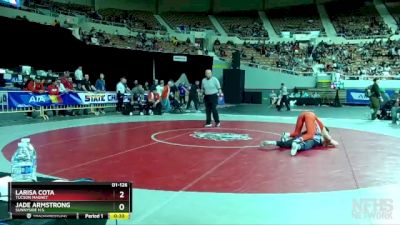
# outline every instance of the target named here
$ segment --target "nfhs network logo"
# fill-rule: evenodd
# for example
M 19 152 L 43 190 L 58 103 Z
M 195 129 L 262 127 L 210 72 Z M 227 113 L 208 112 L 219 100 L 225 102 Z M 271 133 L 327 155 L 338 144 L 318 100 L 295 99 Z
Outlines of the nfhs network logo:
M 393 215 L 394 206 L 393 199 L 373 198 L 363 198 L 359 199 L 353 199 L 352 214 L 354 219 L 367 219 L 384 220 L 388 220 L 392 219 Z

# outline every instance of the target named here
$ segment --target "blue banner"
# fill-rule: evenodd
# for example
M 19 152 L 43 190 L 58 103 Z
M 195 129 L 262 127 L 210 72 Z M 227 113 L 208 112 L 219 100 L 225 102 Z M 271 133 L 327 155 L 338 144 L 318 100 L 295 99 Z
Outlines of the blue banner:
M 47 93 L 39 94 L 28 92 L 8 92 L 8 105 L 10 108 L 31 107 L 47 106 L 68 105 L 78 105 L 83 104 L 78 94 L 73 92 L 60 94 L 61 95 L 50 95 Z
M 369 97 L 365 96 L 365 90 L 359 89 L 347 89 L 346 92 L 346 104 L 368 105 L 370 104 L 370 102 Z M 385 93 L 390 97 L 394 95 L 394 90 L 386 90 Z

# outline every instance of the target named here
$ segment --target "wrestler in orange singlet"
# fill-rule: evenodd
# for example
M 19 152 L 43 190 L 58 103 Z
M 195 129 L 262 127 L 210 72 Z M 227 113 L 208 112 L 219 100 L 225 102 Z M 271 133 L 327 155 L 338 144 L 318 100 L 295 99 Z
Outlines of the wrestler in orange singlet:
M 290 147 L 292 156 L 296 155 L 298 150 L 308 150 L 318 146 L 338 145 L 337 141 L 333 140 L 329 134 L 329 131 L 315 114 L 312 112 L 307 111 L 302 113 L 298 116 L 294 132 L 290 133 L 290 134 L 285 132 L 283 133 L 280 141 L 263 141 L 261 144 L 262 147 L 269 145 L 275 145 L 281 147 Z M 303 133 L 302 129 L 305 124 L 306 129 Z

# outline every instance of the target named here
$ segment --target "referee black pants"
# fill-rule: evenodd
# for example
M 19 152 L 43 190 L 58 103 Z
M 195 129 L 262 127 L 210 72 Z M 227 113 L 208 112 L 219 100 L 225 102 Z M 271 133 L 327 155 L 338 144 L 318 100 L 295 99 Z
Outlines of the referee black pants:
M 204 96 L 204 100 L 206 115 L 206 124 L 211 124 L 211 113 L 212 113 L 215 123 L 219 123 L 220 122 L 219 117 L 218 111 L 217 111 L 216 107 L 218 103 L 218 95 L 216 94 L 212 94 L 214 95 L 206 95 Z

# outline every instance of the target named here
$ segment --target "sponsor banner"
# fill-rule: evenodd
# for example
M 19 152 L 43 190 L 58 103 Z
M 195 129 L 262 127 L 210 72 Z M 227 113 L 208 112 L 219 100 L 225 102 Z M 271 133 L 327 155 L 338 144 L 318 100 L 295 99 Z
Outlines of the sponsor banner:
M 37 94 L 29 92 L 8 92 L 8 104 L 9 108 L 32 107 L 46 106 L 69 105 L 78 105 L 82 104 L 82 103 L 77 93 L 65 93 L 58 95 L 50 95 L 46 93 L 41 94 Z
M 8 92 L 6 96 L 2 96 L 2 102 L 8 102 L 8 107 L 11 108 L 34 107 L 47 106 L 77 105 L 92 104 L 98 104 L 117 103 L 117 99 L 116 94 L 112 92 L 98 93 L 79 93 L 73 92 L 65 93 L 58 95 L 50 95 L 47 93 L 39 94 L 28 92 Z M 123 102 L 130 102 L 130 95 L 126 94 Z
M 369 105 L 370 103 L 369 96 L 368 98 L 365 94 L 365 90 L 361 89 L 347 89 L 346 92 L 346 104 L 352 104 L 365 105 Z M 385 93 L 390 96 L 392 96 L 394 95 L 394 91 L 392 90 L 386 90 Z

